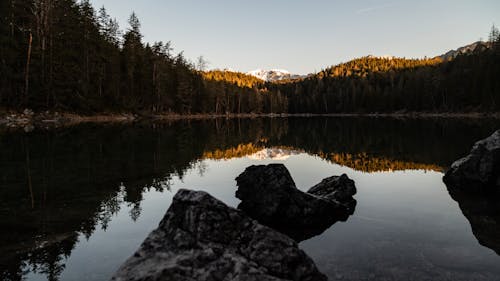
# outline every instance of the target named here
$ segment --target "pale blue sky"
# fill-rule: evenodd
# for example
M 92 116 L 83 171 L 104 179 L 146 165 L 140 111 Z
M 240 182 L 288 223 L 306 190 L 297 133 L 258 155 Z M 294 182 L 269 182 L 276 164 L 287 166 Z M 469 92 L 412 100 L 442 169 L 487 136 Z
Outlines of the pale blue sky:
M 492 24 L 500 25 L 500 0 L 417 0 L 382 1 L 373 0 L 345 1 L 327 0 L 219 0 L 90 0 L 97 9 L 104 5 L 112 16 L 118 19 L 123 30 L 127 27 L 126 21 L 131 12 L 135 11 L 140 18 L 145 42 L 172 41 L 175 52 L 184 51 L 186 57 L 193 60 L 202 54 L 210 63 L 210 68 L 228 68 L 244 72 L 259 68 L 281 68 L 300 74 L 315 72 L 332 65 L 365 55 L 392 55 L 404 57 L 415 57 L 434 56 L 487 37 Z

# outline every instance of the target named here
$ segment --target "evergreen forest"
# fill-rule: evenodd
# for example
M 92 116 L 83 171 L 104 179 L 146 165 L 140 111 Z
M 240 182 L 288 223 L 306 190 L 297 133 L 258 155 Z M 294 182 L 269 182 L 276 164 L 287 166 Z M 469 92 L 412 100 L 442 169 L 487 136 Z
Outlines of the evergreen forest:
M 96 10 L 88 0 L 1 0 L 0 5 L 0 110 L 19 110 L 30 108 L 37 111 L 52 110 L 89 114 L 101 112 L 130 112 L 148 114 L 229 114 L 306 113 L 319 114 L 352 113 L 437 112 L 500 112 L 500 38 L 498 29 L 493 26 L 488 41 L 475 50 L 451 59 L 433 58 L 420 59 L 364 57 L 330 67 L 301 79 L 275 82 L 267 82 L 246 74 L 222 70 L 206 70 L 208 64 L 202 56 L 195 63 L 186 58 L 182 52 L 174 54 L 172 42 L 144 43 L 139 19 L 135 13 L 131 14 L 127 26 L 123 30 L 104 7 Z

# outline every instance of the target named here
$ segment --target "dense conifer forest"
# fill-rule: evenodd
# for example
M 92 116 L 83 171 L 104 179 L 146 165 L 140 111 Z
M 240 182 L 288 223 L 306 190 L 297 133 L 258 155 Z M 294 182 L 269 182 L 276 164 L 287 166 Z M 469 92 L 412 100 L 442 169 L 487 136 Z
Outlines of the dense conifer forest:
M 96 11 L 88 0 L 6 0 L 0 2 L 0 108 L 11 110 L 30 108 L 38 111 L 53 110 L 91 114 L 98 112 L 136 112 L 150 114 L 176 114 L 309 113 L 441 112 L 500 112 L 500 37 L 497 29 L 493 26 L 487 47 L 446 61 L 436 58 L 414 59 L 365 57 L 334 66 L 300 80 L 270 83 L 245 74 L 227 71 L 205 71 L 206 63 L 202 57 L 194 64 L 181 53 L 174 54 L 171 42 L 144 43 L 142 39 L 140 20 L 133 12 L 129 19 L 129 25 L 122 30 L 104 7 Z
M 484 50 L 478 50 L 469 54 L 461 55 L 450 61 L 444 61 L 439 58 L 427 59 L 411 59 L 364 57 L 326 69 L 304 80 L 279 84 L 274 89 L 278 90 L 289 99 L 289 113 L 311 112 L 318 113 L 370 113 L 381 112 L 385 113 L 409 111 L 414 112 L 498 112 L 500 108 L 500 83 L 496 77 L 500 77 L 500 58 L 498 44 L 494 44 L 491 48 Z

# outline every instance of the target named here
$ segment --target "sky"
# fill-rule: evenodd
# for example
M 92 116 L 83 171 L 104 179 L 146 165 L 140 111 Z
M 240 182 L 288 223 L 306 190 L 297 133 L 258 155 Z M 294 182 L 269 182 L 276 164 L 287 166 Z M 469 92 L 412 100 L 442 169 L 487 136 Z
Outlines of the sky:
M 127 19 L 133 10 L 138 16 L 142 25 L 143 42 L 171 41 L 175 52 L 183 51 L 187 58 L 193 60 L 202 55 L 209 63 L 209 68 L 228 69 L 245 72 L 256 69 L 285 69 L 298 75 L 316 72 L 329 66 L 367 55 L 383 56 L 388 55 L 410 58 L 432 57 L 482 39 L 486 41 L 492 25 L 500 26 L 500 0 L 401 0 L 395 1 L 375 0 L 167 0 L 90 0 L 96 9 L 104 6 L 110 15 L 118 20 L 122 29 L 128 28 Z

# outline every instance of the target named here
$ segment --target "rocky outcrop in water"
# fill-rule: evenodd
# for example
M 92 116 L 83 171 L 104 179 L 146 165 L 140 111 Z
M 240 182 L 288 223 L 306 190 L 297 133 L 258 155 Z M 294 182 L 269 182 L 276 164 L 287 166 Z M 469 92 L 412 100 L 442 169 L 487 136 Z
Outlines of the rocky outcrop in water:
M 500 188 L 500 130 L 498 130 L 487 138 L 475 143 L 469 155 L 453 163 L 450 170 L 446 174 L 443 179 L 446 184 L 451 188 L 475 190 L 481 189 L 488 190 L 494 189 L 499 190 Z
M 238 207 L 250 216 L 262 223 L 278 230 L 288 235 L 298 241 L 304 240 L 321 233 L 337 221 L 345 221 L 354 211 L 356 200 L 352 197 L 356 192 L 354 182 L 345 175 L 326 178 L 320 183 L 312 188 L 306 193 L 299 190 L 296 186 L 290 174 L 283 164 L 272 164 L 265 166 L 250 166 L 236 178 L 238 189 L 235 196 L 242 200 Z
M 356 194 L 356 191 L 354 181 L 350 179 L 345 173 L 340 176 L 334 176 L 327 178 L 323 179 L 320 183 L 310 188 L 307 193 L 311 194 L 341 205 L 345 207 L 346 213 L 351 214 L 354 212 L 354 208 L 356 204 L 356 200 L 352 197 Z
M 325 276 L 319 272 L 313 262 L 303 251 L 299 249 L 297 243 L 288 237 L 256 222 L 241 212 L 228 206 L 204 192 L 198 192 L 186 190 L 179 190 L 165 216 L 157 229 L 149 235 L 134 255 L 127 260 L 115 274 L 112 280 L 177 280 L 234 280 L 249 281 L 266 280 L 270 281 L 287 280 L 327 280 Z
M 500 129 L 489 137 L 475 143 L 469 155 L 453 163 L 452 167 L 446 174 L 443 179 L 452 198 L 457 201 L 461 210 L 470 223 L 473 232 L 480 244 L 489 248 L 500 254 L 500 204 L 498 203 L 500 200 Z

